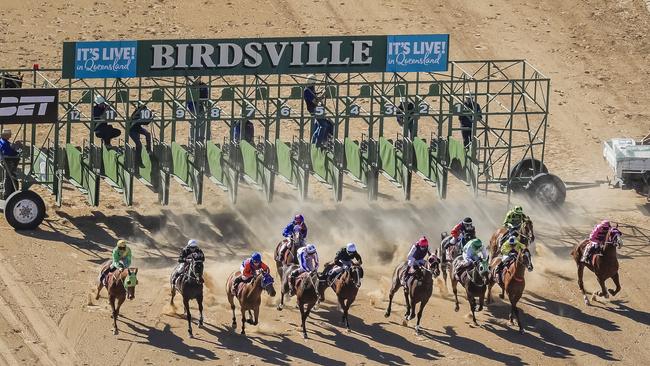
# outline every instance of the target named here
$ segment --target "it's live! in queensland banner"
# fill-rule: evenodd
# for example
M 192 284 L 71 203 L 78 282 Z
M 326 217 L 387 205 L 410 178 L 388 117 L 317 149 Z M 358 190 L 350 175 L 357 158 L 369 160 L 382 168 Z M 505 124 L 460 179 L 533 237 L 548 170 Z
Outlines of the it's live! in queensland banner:
M 211 39 L 69 42 L 64 43 L 63 58 L 63 78 L 111 78 L 219 75 L 254 75 L 324 73 L 420 72 L 447 71 L 449 48 L 449 34 L 436 35 L 347 36 L 309 37 Z

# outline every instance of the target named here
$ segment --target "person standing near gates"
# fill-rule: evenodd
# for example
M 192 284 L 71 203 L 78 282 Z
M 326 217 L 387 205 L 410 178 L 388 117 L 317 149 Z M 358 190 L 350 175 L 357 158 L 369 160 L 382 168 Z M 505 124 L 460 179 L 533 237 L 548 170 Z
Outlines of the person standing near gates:
M 482 119 L 482 112 L 481 108 L 472 95 L 469 95 L 464 101 L 461 113 L 459 117 L 464 146 L 467 149 L 471 143 L 473 126 L 474 126 L 476 122 Z
M 97 94 L 94 99 L 95 105 L 93 106 L 92 117 L 95 124 L 94 132 L 96 137 L 100 138 L 107 148 L 112 148 L 111 139 L 121 136 L 121 131 L 113 127 L 106 121 L 105 116 L 106 111 L 110 108 L 106 102 L 105 98 Z
M 205 117 L 206 105 L 209 98 L 209 88 L 207 84 L 203 82 L 201 76 L 196 76 L 193 81 L 190 77 L 187 77 L 187 84 L 189 85 L 187 89 L 187 100 L 186 105 L 189 112 L 194 114 L 197 117 L 192 121 L 190 121 L 190 141 L 205 141 L 207 132 L 207 120 Z
M 10 140 L 12 135 L 12 131 L 8 129 L 3 129 L 0 138 L 0 152 L 5 162 L 6 166 L 9 171 L 5 171 L 4 188 L 3 192 L 4 194 L 3 199 L 7 199 L 15 190 L 13 176 L 15 176 L 18 167 L 19 159 L 19 151 L 22 146 L 19 142 L 12 144 Z
M 317 92 L 315 86 L 317 79 L 315 75 L 311 74 L 307 76 L 307 85 L 304 89 L 303 94 L 303 98 L 307 110 L 312 115 L 313 131 L 311 143 L 320 146 L 327 140 L 328 136 L 333 134 L 333 127 L 331 122 L 327 119 L 316 116 L 317 108 L 322 102 L 324 100 L 324 96 Z
M 152 144 L 151 133 L 142 126 L 149 124 L 153 119 L 153 113 L 149 110 L 145 104 L 140 104 L 131 115 L 131 125 L 129 131 L 129 136 L 135 145 L 135 162 L 140 167 L 144 167 L 142 163 L 142 143 L 140 139 L 140 135 L 145 136 L 147 154 L 152 155 Z
M 243 119 L 236 122 L 233 129 L 233 133 L 232 140 L 238 143 L 242 140 L 246 141 L 251 144 L 254 144 L 254 124 L 249 120 L 245 120 Z M 244 124 L 244 128 L 242 130 L 242 124 Z

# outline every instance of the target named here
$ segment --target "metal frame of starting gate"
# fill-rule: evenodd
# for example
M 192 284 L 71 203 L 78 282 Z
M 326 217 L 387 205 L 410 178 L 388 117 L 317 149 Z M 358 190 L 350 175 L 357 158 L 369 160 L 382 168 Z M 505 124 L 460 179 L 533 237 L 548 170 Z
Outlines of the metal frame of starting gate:
M 223 76 L 110 79 L 62 79 L 60 69 L 3 70 L 2 79 L 22 72 L 24 88 L 59 88 L 59 119 L 50 124 L 20 125 L 15 138 L 26 142 L 27 148 L 21 160 L 24 185 L 39 184 L 47 188 L 61 205 L 63 198 L 62 184 L 68 182 L 83 192 L 91 205 L 99 205 L 100 181 L 104 180 L 122 195 L 126 205 L 133 204 L 133 183 L 137 180 L 157 193 L 161 204 L 168 204 L 170 181 L 176 181 L 192 193 L 196 203 L 203 203 L 203 182 L 209 180 L 225 190 L 233 202 L 237 199 L 238 185 L 243 182 L 259 189 L 268 201 L 272 201 L 276 176 L 295 188 L 300 199 L 307 198 L 310 177 L 331 187 L 335 201 L 343 200 L 343 182 L 346 176 L 365 189 L 370 200 L 378 199 L 378 181 L 385 178 L 403 191 L 405 199 L 410 199 L 413 174 L 436 188 L 440 197 L 445 198 L 449 173 L 464 181 L 475 194 L 493 192 L 510 193 L 526 184 L 543 166 L 550 86 L 550 81 L 525 60 L 452 61 L 446 73 L 417 73 L 319 74 L 315 86 L 323 101 L 312 116 L 305 108 L 303 95 L 307 82 L 306 75 Z M 131 113 L 142 103 L 152 112 L 152 121 L 147 127 L 153 136 L 153 153 L 138 156 L 128 133 Z M 109 123 L 122 132 L 111 149 L 106 148 L 92 131 L 101 123 Z M 316 120 L 331 121 L 333 129 L 331 138 L 319 145 L 310 143 Z M 462 114 L 474 119 L 470 145 L 464 146 L 458 119 Z M 100 121 L 92 118 L 93 101 L 97 95 L 104 97 L 110 108 Z M 462 104 L 470 95 L 483 108 L 480 115 Z M 532 175 L 522 174 L 522 164 L 534 162 Z M 248 120 L 254 126 L 254 136 L 246 135 Z M 233 132 L 239 122 L 241 139 L 233 139 Z

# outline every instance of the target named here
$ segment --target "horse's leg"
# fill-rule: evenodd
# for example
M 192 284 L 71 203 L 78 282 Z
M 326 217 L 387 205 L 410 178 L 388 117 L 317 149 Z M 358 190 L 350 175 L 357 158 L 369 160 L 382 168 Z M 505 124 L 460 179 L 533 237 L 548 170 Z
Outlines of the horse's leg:
M 598 276 L 597 275 L 597 279 L 599 284 L 601 288 L 602 289 L 595 294 L 598 296 L 602 296 L 600 297 L 608 298 L 609 296 L 605 283 L 605 279 Z
M 577 273 L 578 277 L 578 282 L 579 288 L 582 292 L 585 305 L 589 305 L 589 303 L 587 295 L 584 286 L 583 280 L 584 268 L 584 264 L 582 263 L 578 263 Z
M 306 309 L 304 310 L 304 314 L 302 318 L 303 338 L 306 339 L 307 339 L 306 325 L 306 320 L 315 304 L 311 303 L 307 303 L 309 304 L 306 304 Z
M 236 330 L 237 325 L 236 320 L 235 308 L 234 297 L 230 290 L 228 290 L 227 293 L 227 297 L 230 304 L 231 309 L 232 313 L 232 322 L 231 327 L 232 325 L 233 330 Z M 227 285 L 230 287 L 230 284 Z
M 416 316 L 416 309 L 417 303 L 415 299 L 411 298 L 410 305 L 410 313 L 407 320 L 411 320 L 415 318 Z
M 112 316 L 114 325 L 113 332 L 114 335 L 118 335 L 117 320 L 118 313 L 117 311 L 115 302 L 116 300 L 115 296 L 109 293 L 109 301 L 112 311 Z
M 480 293 L 479 298 L 479 307 L 477 311 L 482 311 L 484 306 L 485 293 L 485 289 Z
M 100 296 L 100 292 L 103 287 L 103 285 L 101 279 L 100 279 L 97 287 L 97 291 L 96 293 L 95 300 L 99 300 Z
M 339 303 L 339 307 L 341 312 L 342 312 L 341 324 L 345 324 L 345 298 L 344 299 L 341 295 L 337 296 L 337 299 Z
M 304 308 L 304 304 L 299 300 L 298 301 L 298 305 L 301 315 L 301 325 L 304 339 L 307 339 L 306 327 L 305 326 L 306 316 L 306 312 Z
M 475 315 L 476 307 L 476 303 L 474 298 L 470 293 L 468 290 L 466 290 L 467 294 L 467 298 L 471 309 L 472 315 L 472 317 L 474 324 L 478 326 Z
M 277 307 L 277 310 L 282 311 L 284 306 L 284 299 L 286 295 L 285 290 L 284 282 L 283 281 L 280 287 L 280 302 Z
M 391 285 L 391 287 L 389 291 L 389 302 L 388 306 L 384 315 L 387 319 L 390 316 L 392 307 L 392 301 L 395 293 L 399 287 L 399 278 L 397 279 L 397 283 L 396 285 L 395 280 Z
M 174 306 L 174 298 L 176 293 L 176 289 L 174 283 L 172 283 L 171 286 L 171 294 L 170 305 Z
M 419 336 L 420 332 L 420 323 L 423 312 L 424 309 L 428 301 L 428 299 L 423 299 L 420 303 L 419 311 L 418 312 L 417 317 L 417 321 L 415 329 L 417 335 L 418 334 Z
M 259 324 L 258 323 L 259 315 L 259 306 L 256 306 L 254 310 L 254 320 L 252 324 L 255 325 Z
M 192 325 L 191 327 L 192 317 L 190 312 L 189 299 L 184 296 L 183 297 L 183 303 L 187 319 L 188 325 L 188 329 L 189 337 L 193 339 Z
M 351 305 L 351 301 L 352 300 L 348 299 L 345 301 L 345 305 L 343 309 L 344 311 L 344 312 L 343 316 L 345 320 L 345 324 L 348 332 L 350 331 L 350 328 L 348 315 L 349 309 Z
M 409 316 L 411 315 L 411 303 L 409 293 L 407 288 L 404 289 L 404 294 L 406 306 L 405 322 L 409 320 Z
M 203 294 L 199 294 L 201 295 L 197 296 L 196 300 L 198 304 L 198 308 L 200 313 L 199 323 L 198 324 L 200 328 L 201 326 L 202 328 L 204 319 L 203 316 Z
M 255 325 L 254 320 L 254 316 L 253 309 L 249 309 L 248 312 L 248 318 L 247 320 L 248 324 Z
M 459 311 L 459 304 L 457 292 L 457 282 L 454 277 L 455 276 L 451 276 L 452 289 L 454 294 L 455 300 L 455 306 L 454 311 L 457 312 Z
M 492 303 L 492 300 L 491 291 L 494 284 L 494 283 L 491 279 L 488 283 L 487 291 L 487 295 L 486 304 L 488 304 L 488 305 Z
M 242 326 L 241 335 L 245 335 L 245 331 L 246 315 L 246 309 L 245 311 L 243 307 L 241 309 L 241 318 Z
M 445 289 L 449 289 L 447 287 L 447 273 L 448 267 L 446 263 L 444 263 L 440 266 L 442 267 L 441 270 L 443 278 L 443 282 L 444 282 Z
M 618 272 L 612 276 L 612 279 L 616 287 L 614 290 L 610 289 L 608 290 L 609 292 L 612 296 L 616 296 L 617 294 L 621 289 Z

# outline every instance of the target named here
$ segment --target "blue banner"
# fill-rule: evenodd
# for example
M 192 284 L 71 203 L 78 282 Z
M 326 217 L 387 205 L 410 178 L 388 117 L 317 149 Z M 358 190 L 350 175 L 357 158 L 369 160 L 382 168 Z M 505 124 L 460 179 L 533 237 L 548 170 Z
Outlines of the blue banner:
M 428 72 L 447 71 L 448 65 L 449 43 L 449 34 L 439 34 L 437 35 L 396 35 L 387 37 L 386 64 L 386 72 Z
M 74 67 L 74 77 L 79 78 L 122 78 L 135 77 L 137 68 L 137 41 L 98 41 L 94 42 L 78 42 L 75 44 Z

